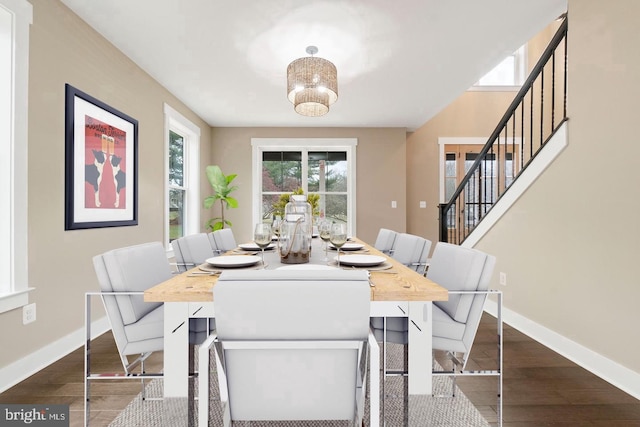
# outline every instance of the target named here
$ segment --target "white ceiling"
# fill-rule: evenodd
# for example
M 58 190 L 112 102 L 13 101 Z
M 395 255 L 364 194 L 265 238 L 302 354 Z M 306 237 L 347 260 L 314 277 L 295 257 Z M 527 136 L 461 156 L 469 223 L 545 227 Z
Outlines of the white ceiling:
M 566 0 L 261 0 L 99 0 L 61 0 L 70 8 L 212 126 L 359 127 L 405 127 L 412 130 L 422 125 L 457 97 L 504 57 L 514 51 L 566 10 Z M 312 118 L 297 115 L 286 96 L 286 68 L 289 62 L 304 55 L 308 44 L 319 47 L 318 55 L 333 62 L 338 70 L 339 98 L 326 116 Z

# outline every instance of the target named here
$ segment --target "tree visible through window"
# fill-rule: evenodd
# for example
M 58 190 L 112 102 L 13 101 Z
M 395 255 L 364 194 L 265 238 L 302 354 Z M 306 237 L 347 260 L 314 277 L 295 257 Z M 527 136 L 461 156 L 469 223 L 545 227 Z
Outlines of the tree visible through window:
M 170 242 L 184 235 L 184 203 L 186 190 L 184 176 L 184 137 L 174 131 L 170 131 L 169 136 L 169 230 L 169 240 Z
M 199 191 L 200 162 L 199 158 L 200 146 L 200 128 L 165 103 L 164 109 L 165 115 L 165 147 L 166 151 L 165 164 L 166 169 L 165 228 L 165 243 L 169 249 L 169 243 L 174 240 L 185 235 L 196 233 L 200 231 L 200 211 L 201 203 Z
M 254 148 L 254 160 L 259 176 L 253 178 L 256 184 L 254 196 L 257 203 L 254 207 L 254 221 L 268 221 L 274 217 L 273 206 L 283 194 L 289 194 L 300 188 L 305 194 L 314 193 L 320 196 L 318 204 L 319 209 L 318 216 L 348 224 L 349 233 L 355 233 L 355 153 L 356 139 L 333 139 L 329 138 L 305 139 L 263 139 L 257 138 L 251 141 Z
M 320 195 L 319 206 L 319 216 L 343 222 L 347 221 L 348 214 L 347 201 L 347 153 L 342 151 L 332 152 L 270 152 L 264 151 L 262 162 L 262 210 L 264 219 L 271 217 L 273 213 L 272 205 L 278 201 L 282 194 L 290 193 L 301 187 L 305 193 L 316 193 Z M 307 170 L 306 179 L 302 179 L 303 169 Z M 306 159 L 304 168 L 302 158 Z

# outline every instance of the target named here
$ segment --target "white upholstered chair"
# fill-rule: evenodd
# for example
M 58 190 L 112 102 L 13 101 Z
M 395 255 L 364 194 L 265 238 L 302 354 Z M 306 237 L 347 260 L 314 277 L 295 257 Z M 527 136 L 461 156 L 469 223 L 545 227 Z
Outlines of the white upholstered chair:
M 96 379 L 137 379 L 162 378 L 162 373 L 145 373 L 144 362 L 154 351 L 163 351 L 164 335 L 164 308 L 162 303 L 148 303 L 143 301 L 143 291 L 173 276 L 164 248 L 160 242 L 152 242 L 109 251 L 92 259 L 101 291 L 86 293 L 85 308 L 86 321 L 85 362 L 85 423 L 88 423 L 90 398 L 90 381 Z M 91 318 L 90 309 L 92 296 L 101 296 L 123 366 L 125 375 L 115 374 L 93 373 L 91 369 L 90 332 Z
M 207 233 L 198 233 L 181 237 L 172 241 L 172 245 L 177 268 L 178 272 L 183 272 L 203 263 L 209 258 L 219 254 L 212 246 L 212 241 Z
M 449 371 L 434 372 L 435 375 L 465 374 L 464 370 L 468 357 L 483 311 L 485 299 L 488 293 L 498 293 L 498 309 L 500 313 L 501 301 L 501 293 L 487 290 L 496 261 L 494 257 L 477 250 L 438 241 L 435 247 L 426 277 L 449 290 L 449 301 L 437 301 L 433 303 L 433 349 L 448 352 L 455 367 Z M 406 317 L 372 318 L 372 327 L 377 339 L 383 343 L 408 344 L 408 322 Z M 502 369 L 502 329 L 501 316 L 498 316 L 499 354 L 499 369 L 495 372 L 496 376 Z M 386 360 L 383 360 L 383 375 L 404 375 L 406 370 L 390 371 L 386 369 Z M 501 384 L 498 396 L 502 396 Z M 453 385 L 455 391 L 455 378 Z
M 385 254 L 390 255 L 394 246 L 395 240 L 398 233 L 392 230 L 384 228 L 380 228 L 378 235 L 374 244 L 374 247 Z
M 399 233 L 395 240 L 391 256 L 397 261 L 422 274 L 425 272 L 427 259 L 432 243 L 431 241 L 419 236 L 406 233 Z
M 213 335 L 199 348 L 200 372 L 208 367 L 209 347 L 214 344 L 224 422 L 227 426 L 235 420 L 353 420 L 360 427 L 364 411 L 367 359 L 370 358 L 370 410 L 373 426 L 378 425 L 379 401 L 379 348 L 369 329 L 370 291 L 367 272 L 362 271 L 328 270 L 307 271 L 295 270 L 224 271 L 213 289 L 217 328 L 217 336 Z M 207 426 L 208 405 L 199 405 L 199 426 Z M 200 397 L 208 393 L 209 383 L 201 376 L 199 381 Z
M 237 245 L 232 229 L 228 228 L 223 228 L 213 232 L 213 237 L 215 241 L 218 250 L 225 252 L 236 248 Z
M 465 375 L 498 376 L 498 415 L 499 425 L 502 425 L 502 357 L 502 292 L 488 289 L 496 261 L 495 257 L 476 250 L 447 243 L 439 242 L 435 248 L 427 276 L 434 281 L 449 290 L 449 301 L 437 301 L 433 303 L 433 349 L 447 352 L 453 368 L 443 371 L 434 371 L 434 375 L 446 375 L 452 377 L 452 393 L 455 397 L 455 376 Z M 497 357 L 498 361 L 496 369 L 484 369 L 480 371 L 468 371 L 466 367 L 471 349 L 483 312 L 485 302 L 488 294 L 495 294 L 497 298 Z
M 97 292 L 86 292 L 85 300 L 85 424 L 89 422 L 90 384 L 92 380 L 121 379 L 134 379 L 142 381 L 144 400 L 144 379 L 162 378 L 162 373 L 146 373 L 143 362 L 154 352 L 164 350 L 164 307 L 162 303 L 143 302 L 144 291 L 172 277 L 173 273 L 164 248 L 160 242 L 151 242 L 108 251 L 93 258 L 94 267 L 101 291 Z M 96 373 L 91 370 L 91 300 L 94 296 L 102 299 L 125 373 Z M 176 325 L 176 327 L 190 327 L 190 344 L 200 343 L 208 335 L 206 327 L 201 331 L 191 329 L 191 325 Z

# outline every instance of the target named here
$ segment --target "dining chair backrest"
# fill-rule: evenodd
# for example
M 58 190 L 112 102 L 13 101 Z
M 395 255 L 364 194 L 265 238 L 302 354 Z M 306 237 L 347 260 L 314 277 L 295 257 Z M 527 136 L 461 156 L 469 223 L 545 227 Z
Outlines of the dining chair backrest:
M 220 249 L 218 246 L 214 236 L 214 232 L 208 232 L 207 235 L 208 238 L 213 252 L 214 252 L 214 256 L 216 256 L 220 255 L 222 251 Z
M 298 270 L 224 271 L 213 289 L 218 339 L 224 351 L 223 361 L 227 379 L 231 420 L 297 420 L 354 419 L 359 352 L 369 333 L 370 295 L 367 273 L 363 271 L 331 270 L 302 271 Z
M 394 246 L 395 240 L 398 233 L 392 230 L 384 228 L 380 228 L 378 235 L 374 244 L 374 247 L 380 251 L 386 254 L 390 254 Z
M 399 262 L 413 269 L 422 273 L 423 272 L 427 257 L 431 247 L 431 241 L 428 240 L 422 237 L 406 233 L 399 233 L 396 238 L 391 256 Z
M 481 251 L 443 242 L 438 242 L 435 247 L 428 272 L 427 277 L 450 291 L 448 301 L 435 301 L 433 305 L 451 319 L 447 322 L 454 328 L 464 332 L 451 335 L 448 331 L 442 334 L 437 333 L 438 327 L 434 326 L 434 348 L 465 353 L 469 352 L 479 324 L 487 294 L 483 293 L 473 294 L 459 294 L 455 291 L 487 291 L 495 264 L 496 258 Z M 460 338 L 453 339 L 454 335 Z
M 179 271 L 182 272 L 192 268 L 205 262 L 205 260 L 216 255 L 211 245 L 211 241 L 206 233 L 197 233 L 179 238 L 172 241 L 172 245 L 177 266 Z
M 171 268 L 163 246 L 159 241 L 111 250 L 93 258 L 94 267 L 102 292 L 142 292 L 151 287 L 172 277 Z M 163 308 L 162 303 L 143 302 L 143 295 L 103 295 L 103 300 L 119 353 L 123 356 L 161 350 L 163 346 Z
M 233 249 L 237 247 L 237 244 L 233 232 L 230 228 L 223 228 L 213 232 L 213 236 L 215 240 L 218 250 L 225 252 Z

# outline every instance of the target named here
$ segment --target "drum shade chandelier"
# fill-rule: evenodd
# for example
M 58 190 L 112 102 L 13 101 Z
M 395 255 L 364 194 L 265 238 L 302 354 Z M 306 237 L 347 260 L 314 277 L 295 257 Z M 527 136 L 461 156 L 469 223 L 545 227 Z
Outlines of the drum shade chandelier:
M 287 66 L 287 89 L 289 102 L 293 102 L 295 111 L 301 115 L 315 117 L 325 115 L 329 110 L 329 106 L 338 99 L 337 76 L 337 71 L 334 63 L 319 57 L 313 57 L 318 51 L 317 46 L 308 46 L 305 51 L 312 56 L 296 59 Z

